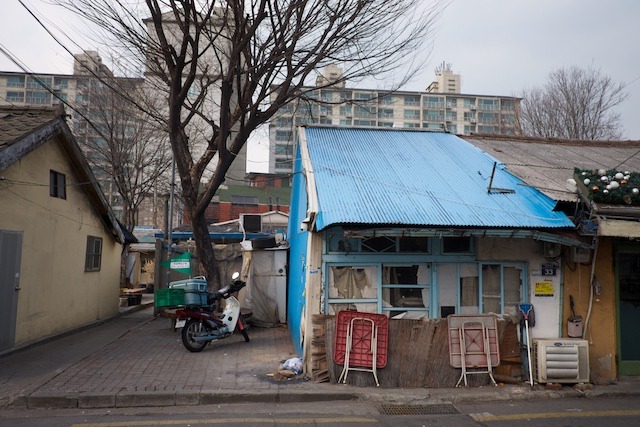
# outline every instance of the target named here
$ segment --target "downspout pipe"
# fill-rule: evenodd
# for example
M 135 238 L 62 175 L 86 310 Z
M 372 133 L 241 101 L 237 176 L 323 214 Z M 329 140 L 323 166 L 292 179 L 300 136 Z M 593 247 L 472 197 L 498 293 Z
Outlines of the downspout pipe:
M 596 235 L 595 244 L 592 262 L 591 266 L 590 281 L 589 279 L 590 295 L 588 309 L 583 330 L 582 337 L 584 339 L 586 339 L 591 314 L 593 305 L 594 293 L 594 289 L 595 269 L 597 257 L 598 247 L 598 240 Z

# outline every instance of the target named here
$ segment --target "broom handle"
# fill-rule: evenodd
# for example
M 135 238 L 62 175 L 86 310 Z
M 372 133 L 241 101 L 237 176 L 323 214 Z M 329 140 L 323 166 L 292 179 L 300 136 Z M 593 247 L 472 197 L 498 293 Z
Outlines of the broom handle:
M 529 331 L 528 318 L 525 318 L 525 325 L 527 337 L 527 344 L 528 360 L 529 372 L 530 384 L 532 388 L 533 386 L 533 381 L 532 364 L 531 357 L 530 338 Z

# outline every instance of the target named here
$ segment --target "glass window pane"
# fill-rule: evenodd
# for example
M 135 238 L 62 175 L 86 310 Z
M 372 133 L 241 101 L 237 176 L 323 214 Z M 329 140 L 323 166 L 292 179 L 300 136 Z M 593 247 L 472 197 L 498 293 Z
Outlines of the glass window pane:
M 478 268 L 477 264 L 460 264 L 459 268 L 460 284 L 460 314 L 479 314 L 479 287 Z
M 454 313 L 457 306 L 458 271 L 457 264 L 444 264 L 438 264 L 437 272 L 438 282 L 438 295 L 439 309 L 437 314 L 438 318 L 444 315 L 443 311 L 451 313 L 447 307 L 453 307 Z
M 376 237 L 363 240 L 361 245 L 362 247 L 362 252 L 396 252 L 396 242 L 395 238 L 381 236 L 383 237 Z
M 471 251 L 471 237 L 446 237 L 442 239 L 443 245 L 443 253 L 466 253 Z
M 420 318 L 429 316 L 430 298 L 430 267 L 427 263 L 402 266 L 383 265 L 382 272 L 382 300 L 383 310 L 393 316 L 400 314 L 405 318 Z M 393 307 L 400 308 L 400 310 L 388 310 Z M 412 309 L 424 308 L 424 310 L 412 310 Z
M 517 306 L 523 301 L 521 293 L 522 285 L 522 271 L 519 267 L 507 266 L 503 266 L 504 296 L 504 308 L 505 314 L 513 315 L 517 315 Z
M 365 312 L 377 313 L 378 302 L 364 301 L 378 298 L 378 290 L 377 267 L 373 266 L 330 266 L 329 283 L 329 295 L 328 314 L 336 314 L 340 311 L 345 310 L 354 310 Z M 339 299 L 348 299 L 352 301 L 342 303 L 338 302 Z M 363 300 L 361 303 L 356 300 Z
M 501 313 L 501 302 L 500 279 L 500 265 L 483 265 L 482 270 L 482 281 L 483 303 L 483 313 Z
M 399 237 L 399 252 L 409 252 L 428 253 L 428 237 Z
M 358 299 L 373 298 L 377 298 L 377 269 L 373 266 L 355 267 L 357 266 L 332 266 L 329 279 L 329 298 Z

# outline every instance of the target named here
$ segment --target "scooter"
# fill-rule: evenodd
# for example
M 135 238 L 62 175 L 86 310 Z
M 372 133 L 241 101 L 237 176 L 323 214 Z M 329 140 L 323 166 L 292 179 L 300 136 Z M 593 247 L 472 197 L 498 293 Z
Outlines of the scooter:
M 250 341 L 247 331 L 247 327 L 240 316 L 240 303 L 234 295 L 247 284 L 239 279 L 239 272 L 232 275 L 233 283 L 209 295 L 207 299 L 208 306 L 201 306 L 187 307 L 176 311 L 176 328 L 182 327 L 181 333 L 183 345 L 191 352 L 200 352 L 211 342 L 226 338 L 232 335 L 236 327 L 242 334 L 246 342 Z M 215 315 L 215 304 L 222 299 L 226 300 L 226 305 L 220 317 Z

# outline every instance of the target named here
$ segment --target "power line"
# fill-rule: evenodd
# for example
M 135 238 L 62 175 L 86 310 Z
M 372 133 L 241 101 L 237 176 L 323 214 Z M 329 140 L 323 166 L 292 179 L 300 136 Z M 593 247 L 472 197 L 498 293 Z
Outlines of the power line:
M 101 229 L 101 227 L 86 222 L 82 220 L 78 220 L 65 215 L 55 211 L 34 201 L 27 198 L 13 191 L 9 188 L 7 188 L 8 191 L 17 197 L 46 211 L 57 216 L 61 217 L 76 223 L 80 224 L 80 226 L 86 225 L 92 228 Z M 82 212 L 80 208 L 77 209 Z

